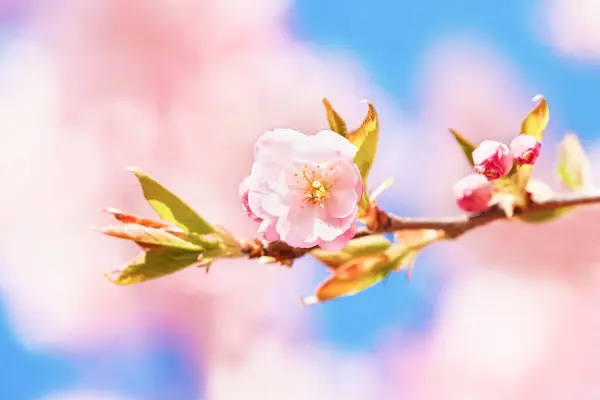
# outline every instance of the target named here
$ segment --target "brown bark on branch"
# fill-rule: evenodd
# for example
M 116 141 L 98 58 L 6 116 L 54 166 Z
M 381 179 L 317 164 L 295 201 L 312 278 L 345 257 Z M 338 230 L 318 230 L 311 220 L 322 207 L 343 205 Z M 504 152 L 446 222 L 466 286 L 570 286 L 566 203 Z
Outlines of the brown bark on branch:
M 574 207 L 593 204 L 600 204 L 600 193 L 572 193 L 564 195 L 558 195 L 548 200 L 539 202 L 532 202 L 524 209 L 515 209 L 513 217 L 509 218 L 501 208 L 494 207 L 482 213 L 470 216 L 464 215 L 450 217 L 432 218 L 415 218 L 399 217 L 385 212 L 376 207 L 371 210 L 370 220 L 366 228 L 358 231 L 355 238 L 373 234 L 390 233 L 405 230 L 431 229 L 444 231 L 448 238 L 454 239 L 469 231 L 496 221 L 514 219 L 520 216 L 528 215 L 570 207 Z M 243 251 L 250 258 L 271 257 L 277 260 L 288 261 L 301 257 L 313 249 L 311 248 L 294 248 L 281 241 L 269 243 L 264 243 L 256 238 L 247 242 Z

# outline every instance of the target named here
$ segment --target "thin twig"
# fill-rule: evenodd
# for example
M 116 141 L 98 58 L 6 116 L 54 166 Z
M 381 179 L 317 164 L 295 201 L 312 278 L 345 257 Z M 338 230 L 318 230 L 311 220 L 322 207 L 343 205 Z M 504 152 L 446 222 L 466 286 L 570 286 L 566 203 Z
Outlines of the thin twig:
M 354 238 L 381 233 L 391 233 L 404 230 L 413 230 L 428 229 L 444 231 L 448 237 L 454 239 L 469 231 L 496 221 L 513 219 L 520 216 L 530 215 L 562 208 L 573 207 L 594 204 L 600 204 L 600 193 L 586 193 L 588 194 L 576 193 L 556 196 L 546 201 L 532 202 L 524 209 L 515 209 L 513 217 L 509 218 L 501 208 L 494 207 L 480 214 L 437 218 L 415 218 L 399 217 L 385 212 L 379 209 L 374 209 L 372 223 L 368 224 L 366 229 L 362 229 L 357 232 Z M 245 251 L 249 258 L 272 257 L 278 260 L 291 260 L 303 256 L 314 248 L 295 248 L 288 245 L 284 242 L 278 241 L 270 243 L 263 243 L 255 239 L 247 243 Z
M 460 216 L 440 218 L 405 218 L 387 214 L 389 218 L 389 223 L 377 229 L 373 230 L 373 233 L 394 232 L 402 230 L 430 229 L 441 230 L 445 231 L 449 236 L 455 238 L 466 232 L 495 221 L 512 219 L 520 216 L 531 215 L 543 212 L 551 211 L 562 208 L 579 206 L 600 203 L 600 194 L 596 193 L 591 194 L 571 193 L 571 194 L 556 196 L 548 200 L 539 202 L 531 202 L 525 209 L 516 209 L 512 218 L 508 218 L 505 212 L 499 208 L 494 207 L 487 211 L 476 215 L 468 216 Z

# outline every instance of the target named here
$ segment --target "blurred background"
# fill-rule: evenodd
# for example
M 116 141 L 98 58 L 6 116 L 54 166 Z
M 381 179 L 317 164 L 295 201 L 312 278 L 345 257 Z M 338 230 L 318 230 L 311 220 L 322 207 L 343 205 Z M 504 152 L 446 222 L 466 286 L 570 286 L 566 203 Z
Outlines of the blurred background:
M 400 274 L 359 295 L 305 308 L 298 299 L 311 293 L 327 272 L 308 258 L 296 263 L 292 270 L 243 260 L 215 265 L 209 275 L 193 268 L 153 282 L 126 287 L 112 286 L 101 274 L 117 268 L 135 255 L 135 247 L 92 231 L 112 221 L 99 210 L 108 206 L 147 216 L 152 215 L 127 167 L 134 164 L 155 177 L 213 222 L 223 224 L 244 237 L 252 237 L 256 228 L 241 211 L 236 187 L 250 169 L 253 143 L 265 130 L 283 126 L 311 133 L 327 127 L 320 97 L 325 95 L 351 125 L 359 123 L 366 110 L 360 99 L 367 98 L 377 106 L 381 122 L 381 144 L 370 182 L 374 186 L 393 175 L 397 183 L 380 197 L 383 208 L 406 216 L 457 214 L 450 189 L 455 181 L 470 171 L 446 130 L 453 126 L 474 141 L 512 139 L 538 92 L 547 96 L 552 116 L 535 174 L 560 191 L 554 171 L 555 147 L 567 131 L 576 131 L 595 161 L 600 153 L 600 0 L 411 1 L 225 0 L 1 0 L 0 15 L 0 400 L 58 399 L 239 400 L 245 399 L 354 400 L 600 399 L 600 219 L 596 210 L 581 210 L 541 227 L 498 224 L 473 232 L 454 243 L 437 244 L 419 258 L 410 284 Z

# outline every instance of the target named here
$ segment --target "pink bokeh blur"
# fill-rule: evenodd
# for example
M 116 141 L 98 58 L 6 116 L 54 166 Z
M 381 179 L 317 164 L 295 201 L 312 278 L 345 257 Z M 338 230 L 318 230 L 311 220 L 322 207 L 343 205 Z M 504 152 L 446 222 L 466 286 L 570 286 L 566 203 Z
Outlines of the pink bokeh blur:
M 419 83 L 420 114 L 408 118 L 369 79 L 368 72 L 346 55 L 312 48 L 289 35 L 286 22 L 290 4 L 285 0 L 258 0 L 242 3 L 231 0 L 171 1 L 64 0 L 33 8 L 33 17 L 0 64 L 0 133 L 0 158 L 1 184 L 12 189 L 2 194 L 1 220 L 12 229 L 1 229 L 0 287 L 21 342 L 34 349 L 49 348 L 67 352 L 118 346 L 144 348 L 145 334 L 159 325 L 181 334 L 205 376 L 207 399 L 396 399 L 399 390 L 411 399 L 584 399 L 600 397 L 600 275 L 598 271 L 600 220 L 596 211 L 582 211 L 543 227 L 500 224 L 469 234 L 456 243 L 439 245 L 432 251 L 452 278 L 441 295 L 441 306 L 431 331 L 400 351 L 393 345 L 398 339 L 391 331 L 376 352 L 346 353 L 318 341 L 298 299 L 312 290 L 314 270 L 305 264 L 291 270 L 244 261 L 217 264 L 208 276 L 193 268 L 149 284 L 123 288 L 110 285 L 101 275 L 135 255 L 135 247 L 103 237 L 92 230 L 110 220 L 98 210 L 109 205 L 141 215 L 151 215 L 126 167 L 134 164 L 157 178 L 210 219 L 249 237 L 255 228 L 238 204 L 237 186 L 249 169 L 254 140 L 265 130 L 284 126 L 311 133 L 326 127 L 320 97 L 325 95 L 353 124 L 366 112 L 360 100 L 366 97 L 374 103 L 386 125 L 371 182 L 378 183 L 393 175 L 398 181 L 382 198 L 408 197 L 425 214 L 457 213 L 451 185 L 469 171 L 446 131 L 450 125 L 475 140 L 511 140 L 536 90 L 526 85 L 505 60 L 486 45 L 460 36 L 433 44 L 423 62 Z M 591 36 L 574 32 L 572 12 L 560 12 L 564 0 L 555 0 L 544 21 L 551 20 L 550 37 L 560 51 L 592 53 Z M 553 181 L 551 152 L 539 157 L 540 176 Z M 417 171 L 410 168 L 414 160 L 425 157 L 439 161 Z M 71 398 L 104 398 L 101 393 L 75 394 Z M 563 132 L 551 132 L 546 148 L 554 144 Z M 498 240 L 511 250 L 498 251 Z

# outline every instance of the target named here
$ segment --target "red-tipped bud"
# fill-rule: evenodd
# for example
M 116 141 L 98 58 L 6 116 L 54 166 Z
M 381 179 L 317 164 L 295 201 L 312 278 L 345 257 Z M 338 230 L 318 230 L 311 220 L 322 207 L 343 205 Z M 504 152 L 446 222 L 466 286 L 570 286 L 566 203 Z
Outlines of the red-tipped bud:
M 541 144 L 534 136 L 525 134 L 520 134 L 510 143 L 510 151 L 515 163 L 520 164 L 528 164 L 533 165 L 540 153 Z
M 489 208 L 493 193 L 493 186 L 486 178 L 478 174 L 470 174 L 456 183 L 454 187 L 454 193 L 458 207 L 462 210 L 469 213 L 476 213 L 485 211 Z
M 503 143 L 487 140 L 481 143 L 472 153 L 475 170 L 479 174 L 484 176 L 489 180 L 494 180 L 506 176 L 512 167 L 513 162 L 509 147 Z

